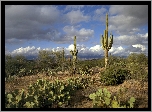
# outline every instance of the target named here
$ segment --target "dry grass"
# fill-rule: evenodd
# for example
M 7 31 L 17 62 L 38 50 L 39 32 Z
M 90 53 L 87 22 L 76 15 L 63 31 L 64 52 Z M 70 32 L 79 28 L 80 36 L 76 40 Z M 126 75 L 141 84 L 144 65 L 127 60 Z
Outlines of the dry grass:
M 94 78 L 95 78 L 96 82 L 92 85 L 85 89 L 78 90 L 72 98 L 72 99 L 69 106 L 65 107 L 66 108 L 92 108 L 92 101 L 88 98 L 89 94 L 96 92 L 99 88 L 106 88 L 114 95 L 117 93 L 120 88 L 126 88 L 127 91 L 122 95 L 121 99 L 126 100 L 127 100 L 132 96 L 136 98 L 136 102 L 137 102 L 135 106 L 137 108 L 148 108 L 148 82 L 143 82 L 135 80 L 129 80 L 124 82 L 124 83 L 117 86 L 103 86 L 100 82 L 100 75 L 101 74 L 97 73 L 91 77 Z M 78 77 L 80 75 L 76 74 L 75 76 L 71 76 L 67 73 L 68 74 L 62 74 L 54 76 L 47 76 L 43 74 L 33 75 L 32 76 L 16 77 L 13 81 L 7 82 L 5 82 L 5 91 L 8 92 L 12 91 L 15 89 L 23 89 L 27 90 L 27 86 L 35 82 L 39 79 L 43 79 L 42 78 L 50 80 L 51 82 L 58 78 L 60 80 L 65 80 L 68 78 L 74 77 Z

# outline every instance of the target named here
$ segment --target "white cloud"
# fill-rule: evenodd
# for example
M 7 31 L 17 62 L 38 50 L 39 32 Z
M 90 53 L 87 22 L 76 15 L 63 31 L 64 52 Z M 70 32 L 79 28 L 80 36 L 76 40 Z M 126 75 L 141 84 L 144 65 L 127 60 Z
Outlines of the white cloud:
M 107 9 L 102 7 L 103 8 L 96 9 L 94 12 L 93 20 L 102 21 L 100 22 L 105 22 L 105 18 L 106 20 L 105 16 L 105 12 L 107 12 Z
M 65 11 L 72 10 L 76 10 L 81 9 L 85 6 L 83 5 L 67 5 L 65 9 Z
M 72 44 L 68 46 L 67 50 L 72 51 L 70 50 L 74 50 L 74 45 Z
M 137 35 L 142 38 L 146 39 L 147 41 L 148 37 L 148 33 L 142 34 L 138 33 Z
M 148 33 L 142 34 L 138 33 L 138 34 L 131 35 L 127 35 L 115 36 L 117 37 L 113 36 L 114 39 L 113 40 L 113 45 L 133 45 L 137 44 L 148 45 Z
M 96 46 L 90 47 L 90 50 L 93 52 L 101 52 L 102 50 L 101 46 L 99 45 L 94 45 Z
M 142 27 L 144 25 L 149 25 L 147 24 L 148 22 L 148 5 L 111 5 L 109 9 L 109 24 L 111 24 L 111 27 L 110 25 L 109 30 L 111 30 L 115 31 L 119 34 L 122 35 L 126 35 L 133 34 L 140 31 L 141 30 L 140 27 Z
M 86 21 L 85 22 L 89 20 L 91 18 L 89 16 L 85 16 L 80 10 L 75 11 L 71 10 L 73 11 L 69 12 L 66 14 L 67 18 L 70 22 L 72 24 L 78 23 L 82 21 Z
M 146 46 L 140 44 L 136 44 L 125 48 L 122 46 L 115 47 L 117 46 L 115 46 L 110 49 L 109 52 L 110 53 L 113 55 L 118 56 L 128 56 L 129 54 L 134 52 L 135 53 L 139 53 L 141 52 L 147 55 L 148 54 L 148 50 Z M 42 49 L 39 47 L 37 48 L 33 46 L 29 46 L 24 48 L 22 47 L 17 49 L 11 52 L 9 52 L 6 48 L 5 53 L 6 54 L 16 55 L 20 54 L 26 56 L 38 56 L 38 54 L 40 50 L 57 51 L 62 51 L 63 49 L 62 47 L 50 48 L 46 48 Z M 104 56 L 104 51 L 100 45 L 96 45 L 89 48 L 84 45 L 77 44 L 78 53 L 78 57 L 83 57 L 81 56 L 86 57 L 90 56 L 92 57 L 97 56 L 101 57 L 99 56 Z M 70 46 L 64 48 L 65 54 L 66 55 L 70 55 L 71 57 L 70 51 L 75 49 L 74 48 L 73 44 L 72 43 L 71 45 L 68 45 Z
M 38 53 L 38 49 L 39 49 L 41 48 L 36 49 L 33 45 L 32 47 L 29 46 L 24 48 L 22 47 L 17 49 L 13 51 L 12 50 L 12 55 L 17 55 L 21 54 L 26 55 L 36 55 Z
M 82 28 L 79 30 L 78 30 L 73 26 L 65 26 L 63 29 L 63 30 L 66 34 L 64 39 L 66 39 L 63 41 L 73 41 L 74 35 L 76 35 L 77 41 L 87 41 L 91 36 L 92 38 L 94 34 L 94 30 Z
M 40 14 L 38 19 L 43 20 L 40 22 L 47 23 L 45 24 L 52 22 L 50 23 L 58 22 L 56 21 L 60 19 L 58 19 L 60 15 L 60 11 L 58 10 L 56 6 L 44 6 L 40 8 Z
M 145 46 L 140 44 L 135 44 L 137 45 L 131 45 L 136 48 L 141 48 L 142 51 L 145 51 L 146 49 L 146 47 Z
M 57 23 L 61 23 L 64 21 L 64 17 L 61 21 L 60 16 L 62 16 L 61 12 L 58 10 L 56 6 L 46 5 L 45 6 L 41 5 L 36 5 L 38 6 L 32 5 L 18 5 L 12 6 L 14 5 L 7 7 L 5 11 L 5 39 L 8 40 L 8 41 L 5 42 L 9 42 L 9 38 L 10 39 L 24 40 L 33 39 L 41 39 L 42 36 L 44 40 L 45 39 L 49 39 L 51 38 L 45 35 L 49 32 L 54 33 L 52 32 L 57 30 L 57 28 L 50 28 L 50 26 L 52 26 Z M 43 28 L 48 28 L 44 30 Z M 48 27 L 49 25 L 49 29 Z
M 121 46 L 118 47 L 112 47 L 109 51 L 109 53 L 113 54 L 112 55 L 125 56 L 127 54 L 124 52 L 125 50 L 126 49 Z
M 97 9 L 96 8 L 95 13 L 99 15 L 101 15 L 107 11 L 107 9 L 102 7 L 103 8 Z

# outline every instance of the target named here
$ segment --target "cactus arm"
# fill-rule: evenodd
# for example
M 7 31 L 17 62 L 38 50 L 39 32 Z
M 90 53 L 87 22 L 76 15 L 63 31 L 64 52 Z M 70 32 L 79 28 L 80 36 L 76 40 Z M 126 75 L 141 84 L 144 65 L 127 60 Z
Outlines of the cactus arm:
M 108 46 L 107 45 L 107 41 L 106 34 L 106 30 L 104 30 L 104 47 Z
M 108 47 L 108 49 L 111 49 L 113 42 L 113 35 L 110 36 L 110 41 Z
M 105 49 L 104 42 L 104 38 L 102 34 L 101 38 L 102 48 Z
M 70 51 L 71 55 L 73 55 L 73 51 L 72 50 Z

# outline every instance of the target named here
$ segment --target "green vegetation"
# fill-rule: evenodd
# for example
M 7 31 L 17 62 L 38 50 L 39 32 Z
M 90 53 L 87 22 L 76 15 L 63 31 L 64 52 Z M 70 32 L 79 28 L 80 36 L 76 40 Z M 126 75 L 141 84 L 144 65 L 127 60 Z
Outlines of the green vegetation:
M 121 104 L 120 99 L 119 101 L 117 97 L 119 96 L 114 96 L 112 97 L 111 93 L 109 91 L 108 92 L 106 88 L 103 89 L 97 89 L 99 90 L 95 93 L 89 95 L 89 98 L 93 100 L 93 108 L 133 108 L 134 106 L 135 98 L 133 97 L 130 98 L 129 101 L 125 102 L 126 103 L 125 105 Z
M 42 77 L 47 77 L 49 80 L 40 79 L 30 85 L 27 90 L 25 89 L 14 89 L 14 91 L 9 92 L 5 92 L 5 107 L 8 108 L 62 108 L 66 107 L 71 104 L 72 98 L 77 97 L 75 100 L 80 98 L 76 95 L 77 91 L 82 90 L 82 91 L 86 90 L 91 87 L 94 87 L 90 91 L 99 86 L 118 86 L 126 81 L 134 79 L 135 80 L 143 83 L 148 81 L 148 57 L 143 54 L 137 54 L 133 53 L 129 55 L 126 59 L 121 57 L 111 56 L 108 57 L 108 52 L 111 48 L 113 43 L 113 35 L 110 36 L 110 40 L 108 40 L 108 15 L 106 15 L 106 29 L 104 32 L 104 37 L 102 34 L 101 41 L 103 50 L 105 50 L 105 58 L 100 59 L 88 60 L 77 60 L 78 51 L 76 48 L 76 35 L 74 38 L 74 50 L 70 52 L 73 58 L 72 61 L 65 58 L 65 54 L 64 50 L 55 52 L 56 51 L 49 51 L 45 50 L 39 51 L 38 58 L 35 60 L 28 60 L 23 56 L 19 55 L 13 57 L 9 55 L 5 55 L 5 83 L 9 85 L 9 88 L 11 88 L 12 84 L 19 85 L 20 80 L 24 80 L 26 83 L 26 75 L 30 83 L 31 79 L 35 76 L 39 77 L 39 73 L 43 75 Z M 97 108 L 134 108 L 135 98 L 131 97 L 128 99 L 122 100 L 126 90 L 120 89 L 117 93 L 117 95 L 114 95 L 105 88 L 103 89 L 99 89 L 94 93 L 92 92 L 88 97 L 94 102 L 92 107 Z M 65 77 L 67 76 L 71 78 L 58 80 L 58 75 L 61 79 L 61 74 Z M 66 76 L 64 72 L 70 72 L 66 74 Z M 74 77 L 70 77 L 74 75 L 75 73 Z
M 75 77 L 67 79 L 63 81 L 56 79 L 51 82 L 47 80 L 40 79 L 36 82 L 30 85 L 27 90 L 23 89 L 19 90 L 15 90 L 5 94 L 5 104 L 6 108 L 61 108 L 65 107 L 70 104 L 72 98 L 75 94 L 80 89 L 84 90 L 94 85 L 96 78 L 93 76 L 100 72 L 100 78 L 100 82 L 107 86 L 116 86 L 122 83 L 127 80 L 134 79 L 140 81 L 146 81 L 147 83 L 148 77 L 148 70 L 144 69 L 148 67 L 148 58 L 143 54 L 130 54 L 127 58 L 123 58 L 114 56 L 109 56 L 109 64 L 106 70 L 99 71 L 99 72 L 95 72 L 95 69 L 100 68 L 104 66 L 104 59 L 84 60 L 79 60 L 76 66 L 78 70 L 76 74 L 80 77 Z M 17 82 L 16 77 L 21 77 L 33 75 L 38 75 L 36 74 L 41 73 L 48 76 L 52 76 L 56 77 L 58 71 L 62 71 L 62 66 L 64 70 L 70 71 L 71 66 L 69 61 L 65 59 L 64 62 L 66 66 L 63 66 L 62 65 L 63 56 L 63 52 L 50 53 L 50 55 L 48 51 L 41 51 L 37 60 L 33 61 L 26 60 L 24 56 L 18 56 L 12 57 L 6 55 L 5 60 L 5 70 L 6 84 L 14 81 Z M 121 99 L 121 101 L 119 97 L 125 93 L 118 92 L 117 95 L 113 95 L 105 89 L 100 89 L 95 93 L 91 93 L 90 97 L 93 101 L 93 107 L 108 108 L 134 108 L 134 102 L 139 100 L 135 100 L 134 96 L 126 100 Z M 69 78 L 70 77 L 71 74 L 69 74 Z
M 68 105 L 70 99 L 74 92 L 79 89 L 86 88 L 90 83 L 90 79 L 86 78 L 75 78 L 71 79 L 67 79 L 67 81 L 65 82 L 58 80 L 56 80 L 52 83 L 50 83 L 50 81 L 42 79 L 38 80 L 37 81 L 37 82 L 33 84 L 28 87 L 28 91 L 26 93 L 23 89 L 21 90 L 14 90 L 13 92 L 9 93 L 5 93 L 5 107 L 8 108 L 48 108 L 61 107 L 64 105 Z
M 133 53 L 129 55 L 126 60 L 127 60 L 126 68 L 127 66 L 127 68 L 130 72 L 132 74 L 131 77 L 133 79 L 144 81 L 148 81 L 148 69 L 147 70 L 147 72 L 145 72 L 146 67 L 147 69 L 148 67 L 148 57 L 142 53 L 138 54 Z
M 117 85 L 122 84 L 125 80 L 127 76 L 130 76 L 130 72 L 129 74 L 128 70 L 118 69 L 108 68 L 110 69 L 106 69 L 102 74 L 101 72 L 101 82 L 105 84 L 103 85 Z

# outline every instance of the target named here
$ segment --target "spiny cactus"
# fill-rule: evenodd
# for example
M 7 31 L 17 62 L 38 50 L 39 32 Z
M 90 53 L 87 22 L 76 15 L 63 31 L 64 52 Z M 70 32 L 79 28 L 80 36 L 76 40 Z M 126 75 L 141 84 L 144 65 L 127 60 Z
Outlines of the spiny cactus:
M 103 50 L 105 50 L 105 69 L 107 67 L 108 63 L 108 52 L 111 48 L 113 43 L 113 36 L 114 35 L 110 34 L 110 39 L 108 43 L 108 14 L 106 14 L 106 30 L 104 30 L 104 37 L 102 34 L 101 41 L 101 42 Z
M 64 58 L 65 52 L 63 47 L 62 54 L 62 60 L 64 63 L 65 60 L 65 56 Z
M 76 66 L 77 58 L 78 50 L 76 50 L 76 35 L 74 38 L 74 50 L 73 51 L 71 50 L 70 52 L 73 57 L 73 61 L 72 59 L 73 63 L 73 71 L 74 75 L 76 71 Z
M 63 47 L 62 56 L 62 71 L 64 71 L 64 68 L 65 56 L 64 57 L 65 53 L 64 49 Z

